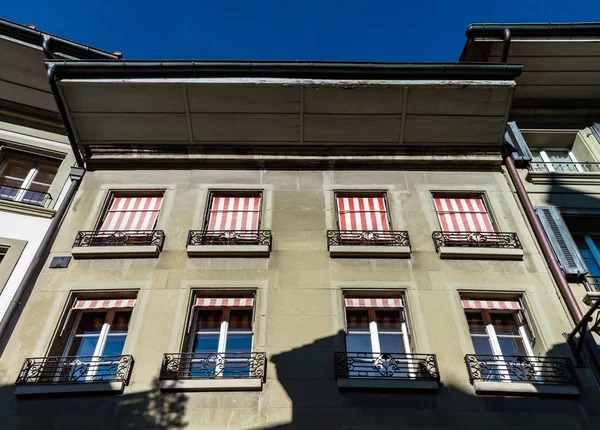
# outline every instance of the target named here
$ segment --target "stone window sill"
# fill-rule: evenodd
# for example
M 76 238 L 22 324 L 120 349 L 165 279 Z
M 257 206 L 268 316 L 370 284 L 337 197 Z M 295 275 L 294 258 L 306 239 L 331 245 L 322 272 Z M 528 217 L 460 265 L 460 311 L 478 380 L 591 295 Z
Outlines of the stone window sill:
M 435 380 L 405 380 L 385 378 L 337 378 L 337 385 L 339 389 L 371 389 L 394 390 L 438 390 L 439 386 L 439 382 Z
M 43 218 L 53 218 L 55 214 L 54 210 L 35 205 L 12 201 L 8 200 L 4 200 L 0 199 L 0 210 L 3 211 L 32 216 Z
M 30 384 L 18 385 L 15 390 L 15 395 L 19 396 L 52 394 L 103 393 L 122 393 L 125 385 L 125 383 L 121 381 L 119 382 L 104 382 L 82 383 L 58 384 Z
M 270 245 L 187 245 L 187 252 L 189 257 L 269 257 L 270 253 Z
M 330 257 L 335 258 L 410 258 L 411 250 L 410 246 L 372 246 L 350 245 L 331 245 L 329 248 Z
M 537 172 L 529 171 L 526 176 L 526 180 L 534 184 L 560 184 L 583 185 L 600 185 L 600 172 Z
M 73 257 L 76 259 L 95 258 L 145 258 L 143 257 L 155 258 L 159 256 L 160 250 L 158 246 L 154 245 L 146 245 L 142 246 L 104 246 L 74 247 L 71 252 Z
M 537 384 L 525 382 L 499 382 L 475 380 L 473 385 L 477 394 L 504 394 L 527 395 L 534 395 L 579 396 L 580 393 L 578 387 L 574 385 Z
M 162 392 L 169 391 L 210 392 L 215 391 L 262 391 L 263 379 L 231 379 L 217 378 L 215 379 L 202 379 L 180 380 L 162 380 L 160 383 L 160 388 Z
M 505 260 L 522 260 L 525 252 L 521 249 L 505 248 L 466 247 L 441 246 L 437 251 L 441 259 L 482 259 Z

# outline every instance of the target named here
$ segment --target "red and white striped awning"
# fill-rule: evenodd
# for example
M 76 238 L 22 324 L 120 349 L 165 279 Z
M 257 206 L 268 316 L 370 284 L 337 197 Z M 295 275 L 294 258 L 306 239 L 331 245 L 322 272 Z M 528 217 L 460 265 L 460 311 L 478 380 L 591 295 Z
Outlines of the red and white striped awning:
M 99 230 L 153 230 L 162 204 L 162 197 L 153 196 L 155 197 L 115 197 L 108 210 L 105 218 Z
M 442 231 L 457 232 L 493 232 L 495 231 L 489 214 L 481 197 L 453 198 L 435 197 L 434 202 L 440 223 Z
M 384 196 L 378 196 L 376 197 L 337 197 L 338 217 L 339 230 L 361 231 L 365 230 L 390 231 L 387 208 Z
M 196 298 L 195 306 L 198 307 L 253 307 L 254 302 L 254 298 Z
M 348 308 L 399 308 L 403 307 L 403 302 L 401 298 L 345 298 L 345 306 Z
M 109 299 L 107 300 L 77 300 L 74 304 L 72 309 L 77 310 L 88 310 L 117 309 L 121 309 L 134 308 L 137 299 Z
M 506 300 L 502 301 L 496 300 L 476 300 L 462 299 L 461 301 L 463 309 L 490 310 L 522 310 L 522 306 L 518 300 Z
M 234 197 L 213 196 L 209 216 L 208 227 L 207 229 L 211 231 L 228 230 L 259 230 L 259 218 L 261 202 L 261 196 Z

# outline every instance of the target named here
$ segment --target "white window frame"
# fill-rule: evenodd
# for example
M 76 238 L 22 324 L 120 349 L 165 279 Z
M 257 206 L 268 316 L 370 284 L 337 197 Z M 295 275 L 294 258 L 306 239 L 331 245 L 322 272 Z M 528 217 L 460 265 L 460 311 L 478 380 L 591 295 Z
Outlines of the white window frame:
M 29 172 L 26 176 L 21 185 L 19 190 L 15 196 L 14 201 L 21 202 L 24 198 L 33 181 L 39 170 L 38 168 L 40 164 L 44 163 L 34 162 L 34 166 Z M 18 160 L 27 161 L 27 159 L 20 159 L 17 157 L 7 157 L 2 164 L 1 167 L 4 168 L 5 163 L 12 159 Z M 15 177 L 5 176 L 8 178 L 16 180 L 22 180 L 19 178 L 13 178 Z M 51 184 L 44 184 L 49 186 L 49 188 L 53 185 Z M 31 192 L 43 193 L 39 191 L 33 191 Z M 57 171 L 58 173 L 58 166 Z
M 371 347 L 371 351 L 346 351 L 349 352 L 370 352 L 373 354 L 379 354 L 389 352 L 387 351 L 381 351 L 379 340 L 379 331 L 376 319 L 376 310 L 393 310 L 399 312 L 401 323 L 401 332 L 398 333 L 404 347 L 405 353 L 410 354 L 410 344 L 405 316 L 402 308 L 345 308 L 345 311 L 360 310 L 367 310 L 368 312 Z M 353 331 L 347 327 L 345 333 L 349 334 Z
M 566 148 L 532 148 L 531 150 L 540 154 L 544 164 L 547 168 L 549 172 L 554 172 L 556 171 L 553 164 L 559 164 L 561 163 L 552 162 L 548 156 L 546 152 L 547 151 L 551 152 L 556 151 L 566 152 L 573 163 L 578 163 L 578 161 L 571 150 L 572 149 Z M 578 172 L 584 172 L 584 170 L 580 164 L 574 164 Z M 558 173 L 564 173 L 563 171 Z
M 106 312 L 105 320 L 98 337 L 98 342 L 92 356 L 90 363 L 96 363 L 102 357 L 114 318 L 116 312 L 122 312 L 126 310 L 118 308 L 116 309 L 105 309 L 94 311 L 78 310 L 75 321 L 62 355 L 63 358 L 70 357 L 68 354 L 76 337 L 86 337 L 85 335 L 79 336 L 76 333 L 84 313 L 102 313 Z M 90 366 L 90 370 L 86 376 L 85 381 L 92 381 L 99 367 Z M 106 362 L 101 365 L 109 365 L 113 362 Z M 55 378 L 59 378 L 58 374 Z M 128 333 L 124 336 L 126 337 Z

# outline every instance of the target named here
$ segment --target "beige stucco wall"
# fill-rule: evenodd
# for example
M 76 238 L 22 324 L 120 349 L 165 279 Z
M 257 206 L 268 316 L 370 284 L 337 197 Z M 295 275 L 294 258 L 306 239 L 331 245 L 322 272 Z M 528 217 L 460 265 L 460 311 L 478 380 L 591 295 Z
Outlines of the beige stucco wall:
M 556 356 L 568 356 L 561 333 L 570 331 L 570 321 L 503 172 L 383 171 L 214 170 L 140 171 L 88 171 L 58 236 L 50 257 L 68 255 L 77 230 L 93 229 L 109 190 L 149 188 L 166 189 L 157 228 L 166 231 L 165 247 L 159 258 L 141 259 L 72 260 L 68 269 L 44 269 L 28 300 L 0 361 L 0 413 L 7 428 L 106 428 L 353 429 L 440 429 L 489 428 L 591 429 L 599 427 L 598 391 L 585 369 L 580 370 L 582 399 L 530 399 L 475 395 L 464 362 L 464 355 L 473 351 L 459 297 L 459 291 L 502 291 L 523 293 L 534 318 L 541 348 Z M 124 351 L 136 359 L 130 383 L 120 396 L 87 396 L 18 400 L 14 395 L 14 383 L 24 358 L 45 355 L 71 291 L 137 289 L 138 297 Z M 261 392 L 160 394 L 156 384 L 163 352 L 177 352 L 183 335 L 187 306 L 192 289 L 255 288 L 257 293 L 255 349 L 266 351 L 268 358 L 267 381 Z M 343 347 L 342 289 L 377 289 L 405 291 L 415 352 L 437 353 L 442 385 L 438 393 L 339 392 L 334 377 L 333 352 Z M 209 189 L 248 188 L 265 189 L 264 225 L 273 232 L 273 251 L 270 258 L 189 258 L 185 251 L 187 230 L 200 227 Z M 439 260 L 430 233 L 440 229 L 434 212 L 431 191 L 483 191 L 501 231 L 517 232 L 525 249 L 524 261 L 501 261 Z M 324 232 L 335 226 L 333 191 L 355 189 L 388 190 L 394 229 L 409 230 L 413 252 L 409 259 L 330 259 Z

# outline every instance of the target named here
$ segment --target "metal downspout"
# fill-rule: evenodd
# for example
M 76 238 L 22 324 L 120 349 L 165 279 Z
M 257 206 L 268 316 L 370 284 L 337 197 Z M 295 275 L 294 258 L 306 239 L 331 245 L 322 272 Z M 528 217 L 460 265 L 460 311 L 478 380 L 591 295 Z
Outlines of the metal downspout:
M 510 29 L 506 28 L 503 33 L 503 48 L 501 60 L 502 64 L 507 62 L 510 46 L 512 36 L 511 31 Z

